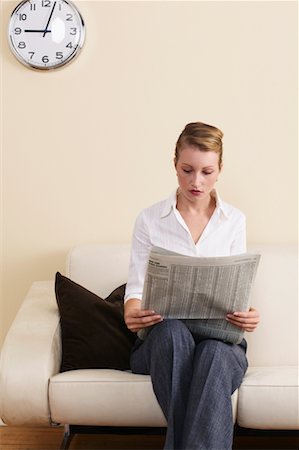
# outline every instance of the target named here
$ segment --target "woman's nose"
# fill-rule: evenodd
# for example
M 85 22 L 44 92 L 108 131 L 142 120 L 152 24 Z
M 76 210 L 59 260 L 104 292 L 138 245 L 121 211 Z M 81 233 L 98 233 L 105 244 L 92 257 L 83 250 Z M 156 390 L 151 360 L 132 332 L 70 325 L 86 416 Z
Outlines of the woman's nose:
M 193 180 L 192 184 L 194 185 L 192 186 L 199 187 L 202 183 L 202 178 L 200 172 L 199 174 L 195 174 Z

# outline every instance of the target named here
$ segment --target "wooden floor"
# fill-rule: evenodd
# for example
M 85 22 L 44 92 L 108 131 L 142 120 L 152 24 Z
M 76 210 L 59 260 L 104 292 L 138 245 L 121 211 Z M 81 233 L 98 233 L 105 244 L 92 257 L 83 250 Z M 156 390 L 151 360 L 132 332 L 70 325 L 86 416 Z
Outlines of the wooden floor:
M 0 450 L 58 450 L 63 436 L 63 428 L 28 428 L 6 427 L 0 427 Z M 91 435 L 76 435 L 73 440 L 70 447 L 71 450 L 155 450 L 163 448 L 164 437 L 160 436 L 125 436 Z M 298 450 L 298 442 L 294 437 L 277 437 L 273 438 L 265 437 L 247 437 L 241 436 L 235 438 L 233 450 L 250 449 L 265 449 L 272 450 L 276 449 L 285 450 L 287 449 Z
M 28 428 L 6 427 L 0 427 L 0 450 L 58 450 L 62 441 L 63 435 L 63 429 L 59 428 L 54 429 L 44 428 Z M 71 444 L 70 449 L 85 450 L 120 450 L 159 449 L 163 448 L 163 438 L 160 436 L 149 436 L 145 438 L 138 436 L 127 436 L 87 435 L 82 434 L 74 437 Z

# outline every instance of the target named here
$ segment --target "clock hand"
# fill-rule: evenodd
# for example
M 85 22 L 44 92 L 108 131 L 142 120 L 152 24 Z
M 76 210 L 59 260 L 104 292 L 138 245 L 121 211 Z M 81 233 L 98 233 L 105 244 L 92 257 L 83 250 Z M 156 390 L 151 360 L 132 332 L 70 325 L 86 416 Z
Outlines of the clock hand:
M 48 33 L 52 31 L 50 30 L 37 30 L 25 29 L 24 32 L 33 32 L 38 33 L 36 32 L 43 33 Z
M 46 27 L 44 31 L 43 37 L 45 37 L 45 36 L 48 31 L 48 27 L 53 13 L 56 5 L 56 1 L 55 1 L 50 14 Z

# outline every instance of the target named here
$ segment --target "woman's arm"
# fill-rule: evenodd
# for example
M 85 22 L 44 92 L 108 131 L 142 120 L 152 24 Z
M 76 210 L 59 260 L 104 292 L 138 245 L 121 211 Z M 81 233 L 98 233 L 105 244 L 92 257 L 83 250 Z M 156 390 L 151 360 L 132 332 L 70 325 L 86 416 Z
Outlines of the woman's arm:
M 152 246 L 150 238 L 148 226 L 147 226 L 144 212 L 141 212 L 135 222 L 131 246 L 131 251 L 129 269 L 124 300 L 125 304 L 129 299 L 142 299 L 143 287 L 147 266 L 149 253 Z
M 143 328 L 151 326 L 163 320 L 161 316 L 150 310 L 141 310 L 141 303 L 140 299 L 133 298 L 126 301 L 124 308 L 124 319 L 127 326 L 129 330 L 133 332 L 137 332 Z
M 124 319 L 127 326 L 132 332 L 137 332 L 143 328 L 151 326 L 161 321 L 163 317 L 150 310 L 141 310 L 141 302 L 144 280 L 148 261 L 148 257 L 151 246 L 150 234 L 146 222 L 144 213 L 142 212 L 137 218 L 134 229 L 132 242 L 130 263 L 128 279 L 126 287 L 124 310 Z
M 246 253 L 246 217 L 243 213 L 239 212 L 238 214 L 238 218 L 236 220 L 236 225 L 233 231 L 233 241 L 231 245 L 230 253 L 231 255 L 235 255 L 239 254 Z
M 259 323 L 260 319 L 259 312 L 255 308 L 251 307 L 248 312 L 241 312 L 237 311 L 233 313 L 226 316 L 226 320 L 244 331 L 251 332 L 255 330 Z M 246 252 L 246 217 L 242 214 L 240 217 L 237 230 L 236 231 L 233 243 L 231 247 L 231 254 L 240 254 Z

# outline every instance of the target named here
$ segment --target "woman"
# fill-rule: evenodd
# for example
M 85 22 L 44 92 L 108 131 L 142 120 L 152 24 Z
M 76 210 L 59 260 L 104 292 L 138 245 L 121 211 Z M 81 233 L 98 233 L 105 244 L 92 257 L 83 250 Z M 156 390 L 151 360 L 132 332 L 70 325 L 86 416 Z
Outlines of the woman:
M 150 374 L 155 394 L 168 423 L 164 449 L 203 449 L 208 450 L 231 449 L 233 440 L 233 425 L 231 395 L 240 385 L 247 367 L 245 339 L 238 345 L 210 339 L 201 339 L 194 337 L 185 325 L 180 320 L 164 320 L 157 312 L 141 309 L 142 292 L 149 252 L 152 246 L 157 246 L 186 255 L 195 256 L 227 256 L 246 252 L 246 227 L 244 214 L 221 200 L 214 188 L 222 169 L 222 132 L 215 127 L 198 122 L 186 125 L 177 142 L 174 161 L 179 187 L 171 197 L 144 210 L 137 218 L 133 236 L 129 274 L 125 298 L 125 321 L 130 330 L 136 332 L 143 328 L 155 325 L 144 341 L 138 339 L 132 351 L 131 366 L 133 373 Z M 247 312 L 235 312 L 225 317 L 229 322 L 245 331 L 253 332 L 259 321 L 259 314 L 253 307 Z

